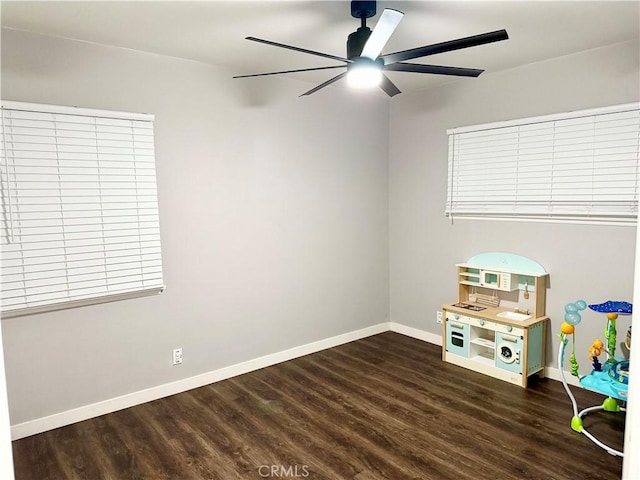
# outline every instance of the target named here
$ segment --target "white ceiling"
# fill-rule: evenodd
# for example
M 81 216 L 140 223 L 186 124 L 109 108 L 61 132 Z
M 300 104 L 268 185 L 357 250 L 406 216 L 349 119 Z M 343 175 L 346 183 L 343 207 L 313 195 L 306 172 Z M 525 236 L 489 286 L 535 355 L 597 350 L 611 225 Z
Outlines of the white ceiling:
M 253 36 L 343 57 L 346 56 L 346 39 L 359 25 L 359 20 L 350 17 L 350 1 L 237 1 L 152 1 L 122 2 L 2 1 L 1 22 L 4 27 L 138 50 L 188 59 L 228 68 L 230 75 L 266 72 L 338 64 L 332 60 L 248 41 L 244 37 Z M 388 53 L 506 28 L 510 40 L 418 59 L 412 62 L 476 68 L 494 72 L 625 41 L 639 41 L 640 17 L 638 1 L 501 1 L 493 2 L 471 1 L 380 1 L 377 16 L 366 22 L 372 29 L 383 8 L 390 7 L 403 11 L 406 15 L 382 53 Z M 402 91 L 415 91 L 450 81 L 471 82 L 475 79 L 409 73 L 389 72 L 389 76 Z M 318 72 L 286 75 L 305 82 L 299 93 L 336 75 L 342 70 L 328 70 Z M 239 82 L 261 82 L 262 78 L 235 80 Z

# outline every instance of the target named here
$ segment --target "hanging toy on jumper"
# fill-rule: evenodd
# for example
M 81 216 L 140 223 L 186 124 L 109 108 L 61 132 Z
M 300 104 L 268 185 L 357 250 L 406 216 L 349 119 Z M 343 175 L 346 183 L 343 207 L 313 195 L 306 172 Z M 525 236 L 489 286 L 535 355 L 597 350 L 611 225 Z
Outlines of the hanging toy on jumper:
M 566 347 L 568 341 L 567 336 L 572 334 L 572 352 L 569 358 L 569 362 L 571 366 L 570 373 L 579 378 L 579 365 L 576 358 L 575 353 L 575 328 L 580 323 L 582 319 L 579 312 L 586 309 L 587 305 L 584 300 L 578 300 L 577 302 L 571 303 L 565 305 L 565 312 L 564 321 L 561 325 L 561 332 L 559 335 L 561 340 Z
M 592 362 L 593 367 L 594 371 L 602 371 L 602 366 L 599 361 L 599 356 L 602 352 L 604 344 L 600 339 L 596 339 L 593 343 L 589 348 L 589 358 Z

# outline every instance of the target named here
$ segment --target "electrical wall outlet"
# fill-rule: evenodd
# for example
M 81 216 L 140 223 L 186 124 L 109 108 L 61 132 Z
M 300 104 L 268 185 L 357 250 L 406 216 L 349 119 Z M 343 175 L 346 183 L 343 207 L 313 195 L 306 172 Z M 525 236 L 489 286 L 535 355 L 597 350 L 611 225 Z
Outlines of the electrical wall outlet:
M 177 348 L 173 350 L 173 365 L 177 365 L 182 364 L 183 360 L 183 353 L 182 348 Z
M 436 318 L 436 323 L 438 324 L 442 324 L 443 322 L 443 318 L 442 311 L 437 311 Z

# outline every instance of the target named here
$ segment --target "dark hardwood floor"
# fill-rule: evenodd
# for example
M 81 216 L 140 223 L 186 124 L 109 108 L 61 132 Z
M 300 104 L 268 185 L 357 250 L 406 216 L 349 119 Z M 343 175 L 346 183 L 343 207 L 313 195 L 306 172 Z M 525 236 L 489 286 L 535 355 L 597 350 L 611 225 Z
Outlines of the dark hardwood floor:
M 526 390 L 440 361 L 439 347 L 398 334 L 388 332 L 194 390 L 23 439 L 13 443 L 17 480 L 74 479 L 134 479 L 155 480 L 296 478 L 373 480 L 432 479 L 620 479 L 622 458 L 612 456 L 570 429 L 571 405 L 560 383 L 543 378 Z M 601 440 L 622 450 L 624 415 L 599 412 L 586 416 L 585 426 Z M 603 397 L 575 387 L 574 391 L 580 408 L 602 403 Z

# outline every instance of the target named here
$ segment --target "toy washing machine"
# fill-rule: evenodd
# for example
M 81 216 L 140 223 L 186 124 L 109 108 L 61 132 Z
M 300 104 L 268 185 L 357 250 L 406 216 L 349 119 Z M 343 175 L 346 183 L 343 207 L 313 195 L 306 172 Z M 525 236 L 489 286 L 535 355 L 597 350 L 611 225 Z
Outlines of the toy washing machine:
M 522 373 L 522 365 L 521 361 L 523 340 L 521 336 L 518 336 L 501 332 L 496 332 L 496 345 L 495 366 L 508 371 L 520 374 Z

